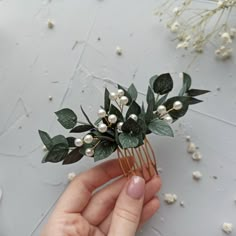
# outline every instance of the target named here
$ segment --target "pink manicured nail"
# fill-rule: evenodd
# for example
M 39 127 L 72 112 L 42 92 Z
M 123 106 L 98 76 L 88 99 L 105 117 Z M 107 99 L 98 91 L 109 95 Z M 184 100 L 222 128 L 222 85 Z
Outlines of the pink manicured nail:
M 132 176 L 132 177 L 128 186 L 127 191 L 128 196 L 129 196 L 134 199 L 139 199 L 144 195 L 145 187 L 145 181 L 142 177 L 136 176 Z

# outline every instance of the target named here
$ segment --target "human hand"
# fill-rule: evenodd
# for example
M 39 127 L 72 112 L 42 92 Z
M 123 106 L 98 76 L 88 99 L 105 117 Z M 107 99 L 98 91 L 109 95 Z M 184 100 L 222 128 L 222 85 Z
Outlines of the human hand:
M 43 230 L 41 236 L 103 236 L 107 235 L 118 236 L 134 236 L 138 228 L 148 220 L 159 208 L 159 201 L 155 195 L 161 185 L 160 176 L 155 176 L 145 184 L 145 180 L 141 177 L 135 176 L 129 179 L 125 177 L 121 177 L 113 181 L 98 191 L 94 192 L 98 188 L 117 177 L 122 175 L 122 171 L 117 160 L 112 160 L 103 163 L 77 176 L 70 184 L 59 200 L 47 224 Z

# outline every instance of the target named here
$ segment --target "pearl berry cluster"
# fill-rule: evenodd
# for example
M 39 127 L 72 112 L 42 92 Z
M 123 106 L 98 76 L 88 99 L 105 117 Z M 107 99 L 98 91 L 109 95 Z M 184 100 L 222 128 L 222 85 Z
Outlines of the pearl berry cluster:
M 118 132 L 122 132 L 122 128 L 123 122 L 119 122 L 117 123 L 118 118 L 115 114 L 111 114 L 107 115 L 106 111 L 102 108 L 98 110 L 97 114 L 99 118 L 103 118 L 110 124 L 108 125 L 107 125 L 103 123 L 99 123 L 97 127 L 97 128 L 100 133 L 104 133 L 107 132 L 109 125 L 115 124 L 117 128 Z M 129 100 L 125 95 L 125 94 L 124 90 L 120 89 L 118 89 L 117 93 L 112 91 L 109 95 L 110 100 L 112 101 L 116 101 L 121 107 L 127 104 L 128 104 Z M 82 138 L 84 139 L 78 138 L 75 139 L 74 143 L 76 147 L 81 147 L 85 144 L 90 144 L 94 141 L 94 137 L 92 135 L 88 134 Z M 94 154 L 94 148 L 96 147 L 90 147 L 92 148 L 87 148 L 85 151 L 86 156 L 92 157 Z M 138 118 L 136 114 L 131 114 L 129 117 L 136 121 L 138 120 Z
M 182 102 L 180 101 L 175 101 L 173 104 L 173 108 L 167 111 L 166 107 L 163 105 L 158 106 L 157 111 L 155 113 L 157 112 L 160 116 L 162 118 L 168 123 L 172 123 L 173 121 L 172 117 L 167 113 L 173 110 L 181 110 L 183 106 Z

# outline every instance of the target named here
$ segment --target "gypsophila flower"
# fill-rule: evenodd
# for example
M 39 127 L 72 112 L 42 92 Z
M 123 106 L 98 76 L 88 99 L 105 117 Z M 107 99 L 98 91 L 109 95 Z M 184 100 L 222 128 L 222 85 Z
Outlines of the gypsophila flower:
M 223 41 L 223 43 L 228 44 L 228 43 L 232 43 L 231 37 L 229 33 L 228 32 L 224 32 L 221 34 L 221 38 Z
M 180 26 L 180 25 L 176 20 L 171 26 L 170 28 L 171 32 L 175 33 L 179 31 L 178 30 Z
M 179 41 L 176 46 L 177 49 L 189 49 L 194 51 L 198 53 L 202 53 L 207 44 L 211 44 L 216 45 L 215 53 L 219 58 L 223 59 L 227 59 L 231 57 L 233 51 L 232 47 L 225 46 L 231 44 L 236 35 L 236 28 L 231 26 L 230 24 L 233 19 L 231 19 L 231 15 L 235 14 L 236 6 L 236 0 L 221 0 L 217 1 L 213 4 L 208 2 L 207 4 L 202 2 L 200 7 L 196 7 L 192 0 L 187 0 L 183 1 L 181 5 L 172 7 L 177 1 L 171 0 L 164 1 L 163 5 L 159 7 L 157 13 L 160 17 L 164 17 L 162 13 L 165 13 L 168 19 L 167 22 L 167 26 L 172 33 L 177 33 L 176 37 Z M 223 45 L 227 49 L 221 48 Z

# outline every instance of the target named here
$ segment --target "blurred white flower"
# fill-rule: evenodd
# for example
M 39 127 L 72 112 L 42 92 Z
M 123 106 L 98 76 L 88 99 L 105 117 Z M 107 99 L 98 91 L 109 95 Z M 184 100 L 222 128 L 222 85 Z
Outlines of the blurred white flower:
M 170 28 L 171 32 L 175 33 L 178 32 L 180 25 L 176 20 L 171 26 Z

